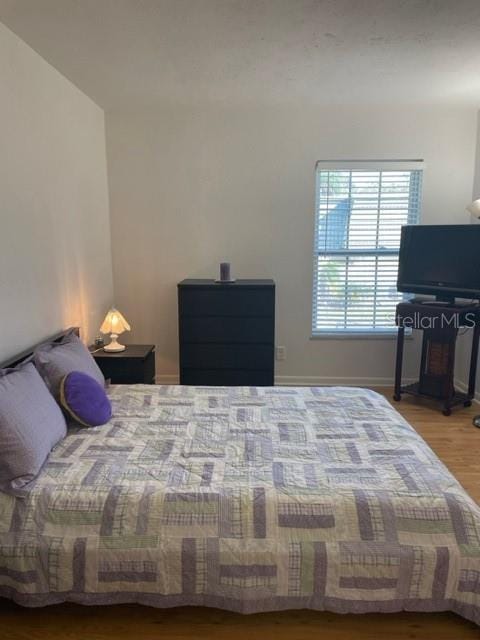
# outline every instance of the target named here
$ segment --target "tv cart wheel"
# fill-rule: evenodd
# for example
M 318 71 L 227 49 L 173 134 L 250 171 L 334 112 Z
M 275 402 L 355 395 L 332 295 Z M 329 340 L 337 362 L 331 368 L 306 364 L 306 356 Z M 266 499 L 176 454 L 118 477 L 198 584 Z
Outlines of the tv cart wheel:
M 464 402 L 463 406 L 466 408 L 473 406 L 472 405 L 472 401 L 468 400 Z
M 448 416 L 447 417 L 451 415 L 452 411 L 450 408 L 445 408 L 442 412 L 444 416 Z
M 473 425 L 478 428 L 480 428 L 480 415 L 477 415 L 473 420 Z

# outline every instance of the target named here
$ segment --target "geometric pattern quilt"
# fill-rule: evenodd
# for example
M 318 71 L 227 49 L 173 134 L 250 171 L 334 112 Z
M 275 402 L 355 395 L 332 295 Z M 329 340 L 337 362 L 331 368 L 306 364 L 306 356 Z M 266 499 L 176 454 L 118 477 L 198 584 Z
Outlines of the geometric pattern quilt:
M 136 602 L 154 606 L 206 605 L 247 613 L 281 609 L 307 608 L 337 612 L 453 611 L 480 624 L 480 510 L 414 429 L 378 393 L 360 388 L 212 387 L 135 385 L 110 387 L 113 415 L 109 424 L 94 428 L 72 428 L 51 454 L 36 483 L 20 498 L 0 493 L 0 594 L 28 607 L 67 601 L 89 604 Z

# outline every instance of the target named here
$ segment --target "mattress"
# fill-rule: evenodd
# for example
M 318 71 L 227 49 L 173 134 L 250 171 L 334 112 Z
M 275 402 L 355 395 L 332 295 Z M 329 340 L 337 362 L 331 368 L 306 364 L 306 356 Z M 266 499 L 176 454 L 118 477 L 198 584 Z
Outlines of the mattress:
M 480 510 L 413 428 L 379 395 L 363 388 L 228 388 L 136 385 L 111 387 L 114 418 L 105 427 L 70 430 L 66 439 L 55 448 L 35 485 L 20 499 L 0 493 L 0 595 L 30 607 L 68 601 L 86 604 L 134 602 L 155 606 L 206 605 L 247 613 L 271 610 L 305 608 L 337 612 L 452 611 L 480 623 Z

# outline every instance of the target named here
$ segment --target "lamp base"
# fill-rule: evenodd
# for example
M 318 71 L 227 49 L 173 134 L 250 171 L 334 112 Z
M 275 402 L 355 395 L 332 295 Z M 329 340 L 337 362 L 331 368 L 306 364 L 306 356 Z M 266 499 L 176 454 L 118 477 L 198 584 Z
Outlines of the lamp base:
M 117 341 L 118 335 L 113 333 L 110 335 L 111 341 L 108 345 L 104 346 L 104 351 L 107 352 L 121 352 L 125 350 L 126 346 L 121 344 Z

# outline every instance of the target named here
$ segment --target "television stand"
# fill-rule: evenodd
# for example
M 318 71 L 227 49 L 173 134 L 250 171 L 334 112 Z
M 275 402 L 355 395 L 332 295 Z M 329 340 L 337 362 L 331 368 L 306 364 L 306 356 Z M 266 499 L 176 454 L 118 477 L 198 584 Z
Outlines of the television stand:
M 454 298 L 444 299 L 438 297 L 434 299 L 414 298 L 409 301 L 409 304 L 417 304 L 430 306 L 443 307 L 447 307 L 449 308 L 453 307 L 462 308 L 469 307 L 469 308 L 475 305 L 470 301 L 457 302 Z
M 433 304 L 412 301 L 398 304 L 396 312 L 396 323 L 398 327 L 395 377 L 394 400 L 399 401 L 404 393 L 441 401 L 443 406 L 442 413 L 447 416 L 451 415 L 452 408 L 459 405 L 470 406 L 474 396 L 480 335 L 480 306 L 476 304 L 451 305 L 447 302 L 433 301 Z M 419 380 L 413 384 L 402 386 L 402 373 L 404 338 L 406 327 L 423 331 L 422 349 Z M 456 390 L 454 384 L 455 350 L 458 331 L 461 327 L 473 328 L 468 387 L 466 394 Z

